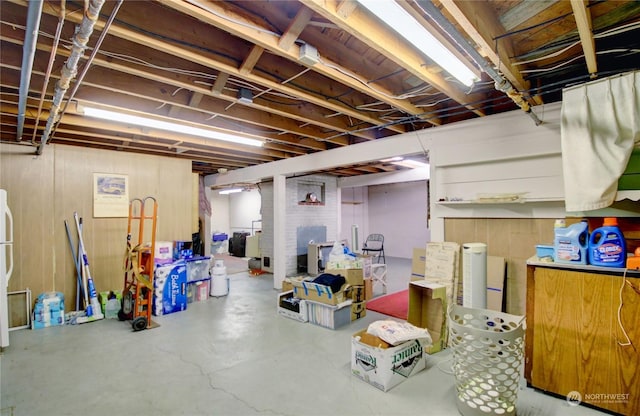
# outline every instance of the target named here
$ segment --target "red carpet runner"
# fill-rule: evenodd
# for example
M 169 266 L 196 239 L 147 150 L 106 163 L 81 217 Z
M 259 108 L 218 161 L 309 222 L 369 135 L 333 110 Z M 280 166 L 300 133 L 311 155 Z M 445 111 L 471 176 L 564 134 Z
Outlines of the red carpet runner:
M 402 291 L 376 298 L 367 302 L 366 307 L 369 310 L 391 316 L 399 319 L 406 320 L 408 315 L 408 302 L 409 298 L 408 289 Z

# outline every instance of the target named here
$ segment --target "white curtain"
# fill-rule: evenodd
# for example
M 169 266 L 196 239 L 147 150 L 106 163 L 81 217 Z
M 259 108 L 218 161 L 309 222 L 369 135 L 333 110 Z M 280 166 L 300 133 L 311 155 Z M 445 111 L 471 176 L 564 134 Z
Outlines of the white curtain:
M 561 115 L 561 129 L 562 151 L 566 212 L 586 211 L 608 207 L 612 204 L 616 196 L 618 180 L 626 168 L 634 146 L 640 144 L 640 70 L 611 77 L 568 88 L 563 91 L 563 97 Z

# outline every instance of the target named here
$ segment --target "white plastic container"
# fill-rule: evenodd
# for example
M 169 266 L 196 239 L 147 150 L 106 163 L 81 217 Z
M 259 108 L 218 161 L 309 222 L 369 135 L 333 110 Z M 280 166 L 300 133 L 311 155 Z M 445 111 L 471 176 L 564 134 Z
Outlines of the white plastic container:
M 567 227 L 558 227 L 554 228 L 555 237 L 554 242 L 554 262 L 561 263 L 579 264 L 586 265 L 587 261 L 589 238 L 589 231 L 588 224 L 585 220 L 571 225 Z
M 219 297 L 228 295 L 229 291 L 229 279 L 227 275 L 223 260 L 215 260 L 214 265 L 211 269 L 211 283 L 210 296 L 215 297 Z

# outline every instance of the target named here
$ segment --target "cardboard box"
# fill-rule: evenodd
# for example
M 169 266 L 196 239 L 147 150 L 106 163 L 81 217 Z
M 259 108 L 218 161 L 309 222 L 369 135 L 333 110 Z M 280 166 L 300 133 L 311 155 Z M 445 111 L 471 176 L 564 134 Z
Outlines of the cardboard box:
M 366 316 L 366 301 L 361 301 L 363 302 L 356 302 L 352 303 L 351 308 L 351 321 L 353 321 L 361 318 L 365 316 Z
M 282 283 L 282 289 L 281 291 L 282 293 L 293 290 L 293 286 L 292 281 L 301 281 L 305 280 L 306 276 L 293 276 L 289 277 L 285 277 Z
M 421 328 L 424 328 L 428 330 L 432 339 L 432 346 L 424 348 L 427 354 L 432 354 L 446 348 L 447 334 L 447 322 L 446 318 L 447 302 L 446 286 L 439 284 L 433 283 L 423 280 L 421 281 L 412 281 L 409 285 L 409 298 L 407 322 Z
M 292 281 L 294 296 L 300 299 L 308 300 L 322 303 L 334 306 L 349 299 L 348 295 L 350 294 L 350 286 L 345 283 L 339 292 L 333 293 L 329 286 L 322 285 L 308 281 Z
M 413 250 L 412 265 L 412 269 L 411 280 L 423 280 L 425 277 L 426 263 L 425 265 L 426 252 L 426 248 L 414 248 Z
M 370 277 L 370 270 L 373 259 L 373 256 L 369 255 L 357 254 L 355 258 L 351 260 L 333 261 L 327 261 L 325 268 L 325 273 L 327 269 L 328 270 L 343 269 L 362 269 L 363 273 L 363 276 L 365 279 Z
M 491 256 L 487 256 L 487 309 L 488 309 L 500 312 L 503 310 L 503 304 L 504 284 L 506 276 L 505 269 L 506 262 L 504 257 Z
M 335 275 L 340 275 L 344 277 L 349 285 L 354 286 L 359 286 L 364 284 L 363 279 L 364 281 L 363 269 L 325 269 L 324 273 Z
M 188 282 L 187 287 L 187 301 L 188 303 L 204 301 L 208 299 L 210 290 L 210 279 L 205 279 L 192 282 Z
M 350 297 L 353 302 L 356 303 L 362 302 L 366 300 L 365 297 L 365 288 L 364 284 L 362 285 L 356 286 L 352 286 L 351 288 Z
M 365 300 L 367 301 L 372 299 L 373 297 L 373 281 L 370 279 L 365 279 L 364 282 L 364 286 Z
M 423 340 L 411 340 L 394 347 L 383 348 L 388 344 L 374 336 L 367 336 L 366 329 L 356 333 L 352 336 L 351 369 L 353 375 L 385 392 L 423 370 L 426 365 L 426 358 Z
M 279 315 L 301 322 L 308 322 L 307 302 L 293 297 L 293 290 L 277 294 L 277 311 Z
M 307 307 L 309 323 L 324 327 L 330 329 L 336 329 L 348 324 L 351 322 L 351 308 L 352 302 L 350 299 L 335 306 L 311 301 L 307 301 Z
M 174 262 L 173 255 L 173 241 L 155 241 L 155 247 L 154 258 L 155 264 L 166 264 Z

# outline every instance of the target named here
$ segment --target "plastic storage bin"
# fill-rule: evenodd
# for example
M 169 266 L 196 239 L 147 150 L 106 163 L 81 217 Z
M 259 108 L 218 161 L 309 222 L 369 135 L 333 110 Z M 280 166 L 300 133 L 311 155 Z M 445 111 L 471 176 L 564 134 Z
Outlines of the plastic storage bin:
M 449 309 L 449 343 L 453 350 L 453 366 L 457 395 L 457 408 L 463 416 L 516 415 L 517 397 L 522 371 L 524 352 L 524 317 L 482 309 L 466 308 L 453 304 Z
M 193 257 L 193 258 L 185 260 L 186 264 L 187 280 L 188 282 L 192 282 L 196 281 L 203 280 L 210 278 L 209 273 L 210 257 Z
M 308 322 L 320 326 L 330 329 L 336 329 L 348 324 L 351 322 L 351 299 L 335 306 L 312 301 L 307 301 Z

